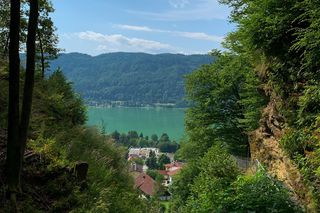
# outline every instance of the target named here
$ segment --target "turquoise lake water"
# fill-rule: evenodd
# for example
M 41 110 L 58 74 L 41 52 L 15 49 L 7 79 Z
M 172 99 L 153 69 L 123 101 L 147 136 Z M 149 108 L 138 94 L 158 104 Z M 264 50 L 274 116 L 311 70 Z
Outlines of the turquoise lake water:
M 108 134 L 116 130 L 121 133 L 126 133 L 131 130 L 135 130 L 139 134 L 142 132 L 144 136 L 149 135 L 156 134 L 160 137 L 162 133 L 167 133 L 171 140 L 179 141 L 183 137 L 184 133 L 184 113 L 185 109 L 171 108 L 152 108 L 118 107 L 109 108 L 105 107 L 88 107 L 88 118 L 87 125 L 91 126 L 93 125 L 101 128 L 103 124 Z

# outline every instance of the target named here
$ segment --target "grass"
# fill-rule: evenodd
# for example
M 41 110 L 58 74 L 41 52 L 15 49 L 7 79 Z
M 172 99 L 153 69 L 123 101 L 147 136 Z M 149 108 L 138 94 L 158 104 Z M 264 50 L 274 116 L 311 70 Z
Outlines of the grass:
M 165 207 L 165 213 L 169 213 L 169 206 L 170 202 L 168 201 L 161 201 L 160 203 L 164 205 Z

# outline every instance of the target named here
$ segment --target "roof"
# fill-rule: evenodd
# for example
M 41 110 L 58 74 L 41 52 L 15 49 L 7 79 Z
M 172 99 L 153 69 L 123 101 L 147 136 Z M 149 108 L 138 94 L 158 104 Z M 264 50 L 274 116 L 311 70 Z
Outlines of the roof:
M 159 151 L 159 149 L 157 148 L 129 148 L 129 151 L 128 155 L 131 156 L 133 155 L 138 156 L 149 156 L 150 152 L 151 151 L 152 151 L 156 153 L 160 152 Z
M 135 187 L 139 189 L 144 193 L 150 196 L 154 195 L 155 193 L 155 182 L 151 177 L 144 173 L 141 173 L 137 178 L 136 176 L 135 183 Z
M 166 170 L 158 170 L 158 173 L 162 175 L 168 175 Z
M 169 171 L 168 170 L 167 175 L 172 176 L 176 175 L 180 170 L 181 168 L 171 171 Z
M 180 162 L 175 161 L 175 162 L 169 164 L 165 164 L 166 169 L 167 168 L 177 167 L 181 167 L 184 165 L 182 164 L 184 163 Z

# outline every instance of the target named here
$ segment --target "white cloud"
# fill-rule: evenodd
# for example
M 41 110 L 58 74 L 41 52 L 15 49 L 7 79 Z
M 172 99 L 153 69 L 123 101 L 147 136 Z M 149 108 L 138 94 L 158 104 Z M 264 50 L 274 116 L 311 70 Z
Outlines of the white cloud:
M 168 44 L 166 44 L 156 41 L 137 38 L 130 38 L 120 34 L 107 35 L 91 31 L 86 31 L 84 32 L 76 33 L 77 37 L 83 40 L 94 41 L 100 43 L 96 49 L 99 51 L 107 51 L 111 52 L 118 51 L 133 51 L 135 52 L 140 51 L 153 53 L 169 51 L 174 51 L 174 48 Z
M 150 32 L 154 30 L 152 29 L 151 29 L 148 27 L 144 26 L 140 26 L 126 25 L 117 25 L 115 26 L 121 29 L 124 29 L 137 31 L 141 31 Z
M 138 31 L 152 32 L 165 33 L 170 34 L 176 36 L 188 38 L 198 40 L 204 40 L 218 42 L 222 42 L 224 38 L 221 36 L 214 35 L 210 35 L 206 33 L 202 32 L 194 32 L 174 31 L 166 30 L 156 29 L 144 26 L 124 25 L 114 25 L 117 27 L 122 29 Z
M 168 33 L 171 31 L 157 29 L 148 27 L 146 26 L 129 25 L 125 25 L 119 24 L 117 25 L 113 25 L 117 28 L 128 30 L 136 31 L 153 32 Z
M 172 7 L 177 8 L 183 8 L 189 4 L 190 3 L 189 0 L 169 0 L 169 3 Z
M 192 39 L 201 40 L 205 40 L 217 42 L 222 42 L 224 38 L 222 36 L 210 35 L 207 34 L 202 32 L 174 32 L 178 35 L 182 37 L 184 37 Z
M 219 19 L 226 20 L 231 10 L 226 6 L 219 4 L 217 0 L 189 0 L 187 4 L 173 4 L 172 3 L 173 9 L 157 12 L 140 11 L 132 10 L 127 10 L 127 12 L 133 14 L 138 15 L 145 16 L 150 19 L 166 21 L 170 21 L 205 20 L 210 20 Z M 182 2 L 184 1 L 172 1 L 174 2 Z

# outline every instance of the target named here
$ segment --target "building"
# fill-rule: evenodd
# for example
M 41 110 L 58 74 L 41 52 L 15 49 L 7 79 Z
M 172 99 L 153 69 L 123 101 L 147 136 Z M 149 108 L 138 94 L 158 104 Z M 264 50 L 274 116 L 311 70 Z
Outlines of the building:
M 173 176 L 174 176 L 183 168 L 184 164 L 185 163 L 175 161 L 169 164 L 165 164 L 165 170 L 158 170 L 158 172 L 164 176 L 164 180 L 162 184 L 162 185 L 167 187 L 168 186 L 173 183 L 172 182 Z
M 157 148 L 129 148 L 128 159 L 129 160 L 133 158 L 138 158 L 147 159 L 149 156 L 151 151 L 155 153 L 157 157 L 160 155 L 159 149 Z
M 143 197 L 147 198 L 155 195 L 156 191 L 156 183 L 150 176 L 145 173 L 140 173 L 135 179 L 135 184 L 134 186 L 142 193 L 142 197 Z
M 141 165 L 135 162 L 131 162 L 129 166 L 129 172 L 143 172 L 143 165 Z

